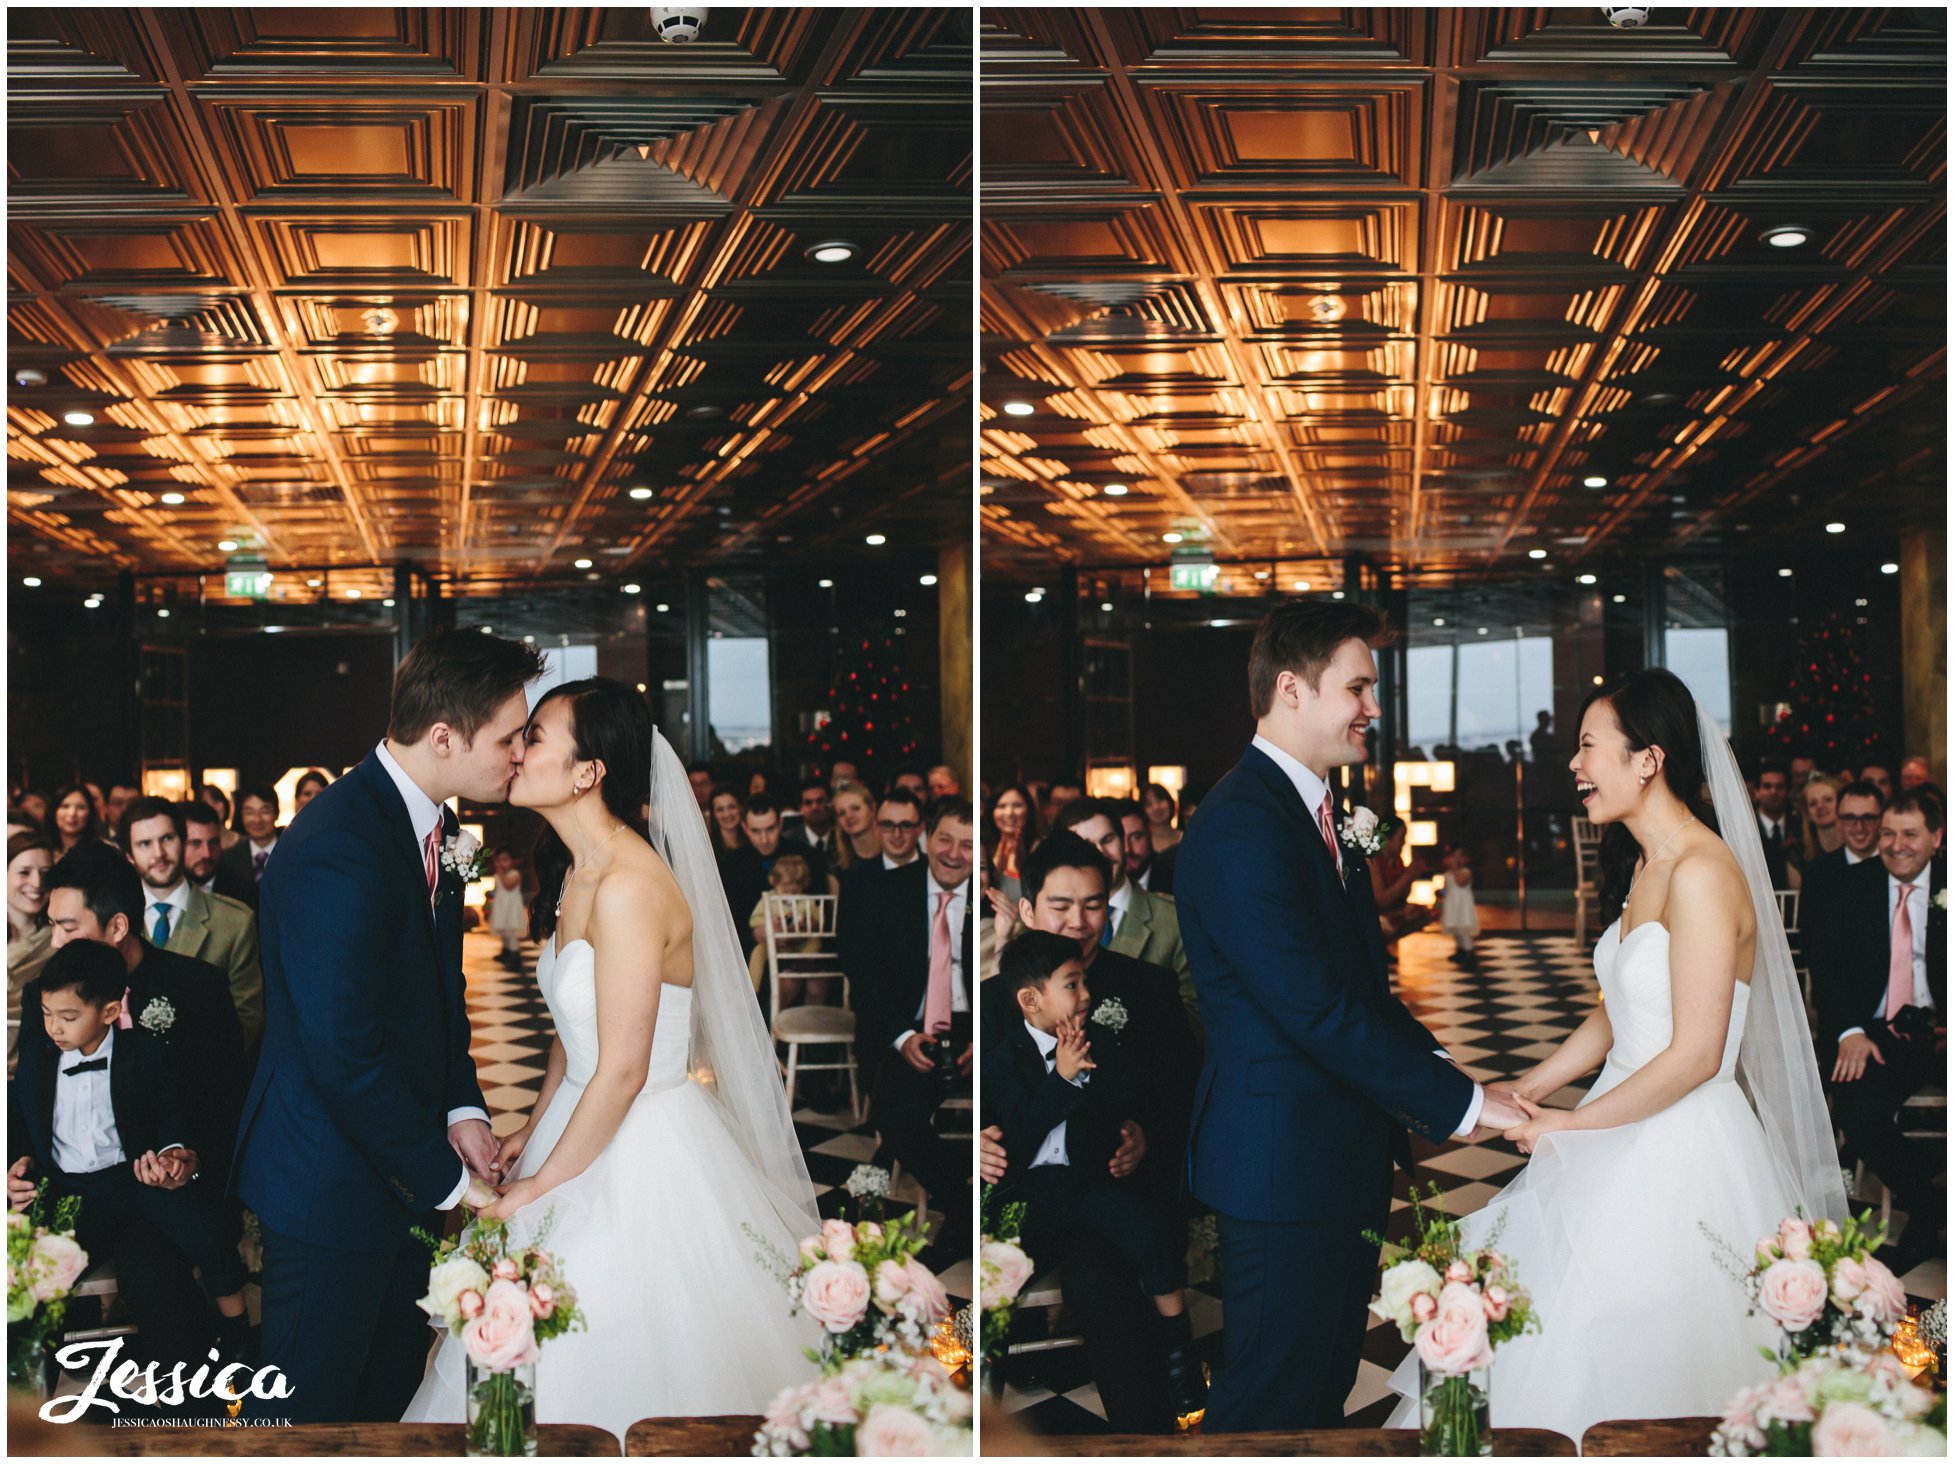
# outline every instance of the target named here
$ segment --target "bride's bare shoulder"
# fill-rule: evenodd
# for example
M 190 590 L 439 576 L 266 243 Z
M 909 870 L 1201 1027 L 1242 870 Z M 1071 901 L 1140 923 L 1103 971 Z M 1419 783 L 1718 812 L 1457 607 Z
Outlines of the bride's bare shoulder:
M 1700 910 L 1727 910 L 1744 930 L 1755 922 L 1748 884 L 1734 853 L 1724 841 L 1706 829 L 1701 838 L 1689 842 L 1676 857 L 1670 876 L 1668 896 L 1672 904 L 1680 894 L 1688 904 Z

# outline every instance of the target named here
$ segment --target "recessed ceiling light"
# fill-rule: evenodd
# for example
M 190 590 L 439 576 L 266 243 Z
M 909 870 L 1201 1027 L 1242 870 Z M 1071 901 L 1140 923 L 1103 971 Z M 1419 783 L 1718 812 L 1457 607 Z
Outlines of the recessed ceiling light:
M 363 591 L 356 588 L 346 590 L 346 595 L 349 600 L 356 600 L 363 597 Z
M 1306 580 L 1300 580 L 1295 582 L 1294 588 L 1298 592 L 1307 592 L 1310 587 L 1310 582 Z
M 186 502 L 186 496 L 179 492 L 165 492 L 160 499 L 161 503 L 168 506 L 180 506 Z
M 1612 603 L 1617 604 L 1625 604 L 1627 597 L 1623 594 L 1617 594 L 1612 597 Z
M 1105 485 L 1103 491 L 1106 496 L 1115 497 L 1127 496 L 1129 490 L 1128 485 L 1121 483 L 1110 483 Z
M 67 425 L 78 427 L 88 427 L 94 424 L 95 418 L 92 413 L 77 410 L 64 413 L 63 420 Z
M 1016 400 L 1004 402 L 1002 408 L 1006 415 L 1016 417 L 1027 417 L 1035 414 L 1036 408 L 1032 403 Z
M 886 535 L 883 535 L 878 533 L 865 536 L 864 543 L 871 547 L 879 547 L 887 543 Z
M 1593 585 L 1597 583 L 1597 577 L 1593 574 L 1583 574 L 1578 577 L 1577 582 L 1582 585 Z
M 309 578 L 306 582 L 308 587 L 318 588 L 322 586 L 323 582 L 321 578 Z
M 1255 571 L 1254 578 L 1259 581 L 1264 581 L 1270 579 L 1270 572 L 1266 570 Z
M 574 568 L 581 570 L 587 570 L 593 567 L 593 561 L 588 558 L 578 558 L 574 563 Z
M 23 577 L 22 584 L 28 588 L 37 588 L 41 587 L 43 582 L 39 577 L 31 576 Z
M 386 608 L 395 608 L 396 602 L 394 598 L 389 597 L 382 600 L 382 605 Z
M 937 585 L 939 581 L 937 576 L 933 574 L 926 574 L 921 576 L 919 582 L 922 586 L 929 587 Z
M 158 608 L 157 615 L 158 618 L 169 618 L 171 613 L 168 608 Z
M 639 693 L 645 693 L 647 690 L 647 683 L 643 682 L 636 683 L 636 688 Z
M 1772 247 L 1779 248 L 1794 248 L 1802 246 L 1809 241 L 1810 235 L 1807 229 L 1793 225 L 1783 225 L 1766 230 L 1759 237 L 1761 241 Z
M 1790 567 L 1781 567 L 1778 571 L 1778 577 L 1788 578 L 1792 577 L 1794 572 Z
M 1477 630 L 1477 634 L 1481 636 L 1485 636 L 1489 635 L 1489 628 L 1485 627 L 1479 627 Z
M 45 372 L 35 368 L 18 368 L 14 374 L 14 381 L 17 386 L 26 387 L 38 387 L 46 384 L 47 378 Z
M 485 624 L 479 628 L 481 633 L 486 634 L 493 634 L 493 627 L 489 625 Z
M 1446 623 L 1445 617 L 1435 617 L 1432 622 L 1434 627 L 1443 628 Z
M 103 602 L 99 597 L 91 597 L 84 601 L 84 608 L 92 610 L 100 607 Z
M 832 589 L 834 586 L 834 580 L 825 578 L 818 581 L 818 587 L 824 589 Z
M 1044 595 L 1042 591 L 1038 590 L 1034 590 L 1026 593 L 1024 597 L 1026 602 L 1034 605 L 1042 602 Z
M 1535 560 L 1544 560 L 1547 556 L 1547 550 L 1536 548 L 1528 551 L 1528 557 Z
M 671 607 L 669 603 L 661 602 L 655 605 L 656 613 L 669 613 Z
M 622 585 L 622 592 L 628 595 L 636 595 L 641 593 L 641 585 L 635 582 L 630 582 Z
M 1583 486 L 1590 489 L 1597 489 L 1606 488 L 1609 484 L 1609 480 L 1603 475 L 1590 475 L 1583 478 Z
M 1898 564 L 1894 562 L 1885 562 L 1880 567 L 1880 572 L 1884 575 L 1890 575 L 1897 574 L 1899 570 Z
M 1833 521 L 1835 522 L 1828 522 L 1825 526 L 1825 532 L 1829 534 L 1842 534 L 1846 532 L 1846 525 L 1842 522 Z
M 375 307 L 361 313 L 360 319 L 370 333 L 386 334 L 394 332 L 399 324 L 399 317 L 392 309 L 384 307 Z
M 1342 601 L 1345 597 L 1345 592 L 1338 590 L 1332 592 L 1332 599 Z
M 1869 601 L 1863 598 L 1855 599 L 1855 606 L 1859 608 L 1867 608 Z
M 645 501 L 651 499 L 654 495 L 654 489 L 644 486 L 630 488 L 628 496 L 632 499 L 638 501 Z
M 724 408 L 716 404 L 710 403 L 698 403 L 686 408 L 684 414 L 688 418 L 694 420 L 707 420 L 716 418 L 724 414 Z
M 1177 544 L 1183 542 L 1185 536 L 1180 533 L 1176 532 L 1168 532 L 1162 534 L 1162 541 L 1169 544 Z
M 855 257 L 859 251 L 859 246 L 849 241 L 836 239 L 823 241 L 808 247 L 804 254 L 816 262 L 826 264 L 835 264 L 845 262 Z
M 906 618 L 908 611 L 904 608 L 898 607 L 893 612 L 894 618 Z
M 218 542 L 216 547 L 222 552 L 228 553 L 236 551 L 238 547 L 237 541 L 229 539 L 225 539 Z
M 1113 602 L 1108 601 L 1100 603 L 1100 609 L 1102 613 L 1113 613 L 1115 608 Z
M 1593 685 L 1600 686 L 1604 684 L 1604 677 L 1598 674 L 1591 677 L 1591 681 Z

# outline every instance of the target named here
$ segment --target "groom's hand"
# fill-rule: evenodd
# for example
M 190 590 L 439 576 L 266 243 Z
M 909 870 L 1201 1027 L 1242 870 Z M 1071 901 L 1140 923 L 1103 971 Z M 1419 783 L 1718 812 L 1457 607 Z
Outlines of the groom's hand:
M 980 1132 L 978 1144 L 978 1164 L 980 1176 L 985 1184 L 1002 1183 L 1008 1167 L 1008 1157 L 1002 1143 L 1003 1133 L 1001 1126 L 991 1125 Z
M 1479 1118 L 1479 1132 L 1502 1132 L 1527 1121 L 1529 1117 L 1506 1092 L 1488 1088 Z
M 468 1186 L 460 1203 L 468 1209 L 477 1212 L 485 1211 L 497 1203 L 500 1196 L 490 1185 L 478 1176 L 471 1175 Z
M 1120 1131 L 1121 1142 L 1110 1162 L 1109 1169 L 1113 1178 L 1118 1179 L 1129 1176 L 1138 1168 L 1146 1153 L 1146 1139 L 1141 1126 L 1136 1122 L 1129 1120 L 1122 1123 Z
M 496 1167 L 498 1148 L 489 1124 L 482 1119 L 462 1119 L 448 1127 L 448 1135 L 451 1145 L 473 1176 L 493 1184 L 499 1176 Z

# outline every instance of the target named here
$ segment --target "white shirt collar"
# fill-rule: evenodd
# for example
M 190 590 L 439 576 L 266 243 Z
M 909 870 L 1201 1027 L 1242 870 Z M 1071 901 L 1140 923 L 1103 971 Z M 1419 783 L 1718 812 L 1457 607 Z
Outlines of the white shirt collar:
M 913 851 L 909 859 L 904 861 L 895 861 L 886 851 L 880 856 L 886 870 L 891 871 L 905 867 L 909 864 L 914 863 L 920 856 L 919 851 Z
M 274 834 L 270 841 L 262 844 L 252 839 L 246 840 L 254 854 L 259 853 L 267 854 L 274 850 L 278 835 Z
M 1849 867 L 1866 861 L 1870 856 L 1860 856 L 1853 852 L 1849 847 L 1845 847 L 1845 861 Z
M 1911 897 L 1924 898 L 1931 882 L 1931 869 L 1924 869 L 1911 881 L 1912 889 Z M 1889 871 L 1887 875 L 1889 894 L 1893 899 L 1897 897 L 1902 882 Z
M 398 764 L 383 741 L 377 749 L 379 761 L 392 780 L 405 804 L 417 845 L 424 844 L 429 831 L 440 828 L 443 821 L 442 806 L 431 799 Z
M 967 880 L 955 887 L 946 887 L 937 882 L 932 871 L 926 868 L 925 879 L 933 910 L 937 896 L 947 890 L 953 894 L 952 904 L 965 897 L 968 886 Z
M 1026 1020 L 1024 1024 L 1034 1041 L 1042 1058 L 1050 1060 L 1058 1044 L 1058 1040 L 1055 1034 L 1047 1034 Z
M 92 1062 L 101 1058 L 111 1058 L 110 1068 L 112 1065 L 112 1049 L 117 1028 L 112 1024 L 105 1033 L 102 1043 L 93 1054 L 84 1054 L 78 1049 L 62 1054 L 61 1071 L 65 1074 L 70 1069 L 83 1062 Z M 105 1074 L 110 1069 L 106 1068 L 102 1070 Z
M 1275 762 L 1296 788 L 1311 818 L 1316 818 L 1326 796 L 1330 791 L 1327 783 L 1310 769 L 1271 741 L 1259 734 L 1253 738 L 1252 744 Z
M 1133 903 L 1133 882 L 1126 878 L 1108 897 L 1108 909 L 1123 917 Z
M 173 890 L 160 894 L 145 886 L 146 905 L 145 912 L 152 911 L 158 903 L 166 905 L 176 912 L 187 912 L 189 898 L 190 882 L 185 878 L 180 878 Z

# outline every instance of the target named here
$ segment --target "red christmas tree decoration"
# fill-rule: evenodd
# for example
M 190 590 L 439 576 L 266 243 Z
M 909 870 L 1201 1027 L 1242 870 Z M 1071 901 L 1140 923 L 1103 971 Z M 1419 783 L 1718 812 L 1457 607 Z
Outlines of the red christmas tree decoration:
M 900 643 L 893 637 L 861 641 L 859 646 L 838 649 L 836 675 L 827 698 L 832 720 L 808 739 L 809 752 L 820 761 L 838 745 L 846 745 L 850 759 L 861 764 L 864 775 L 875 782 L 885 781 L 916 753 L 914 721 L 905 696 L 892 689 L 892 677 L 899 675 Z M 907 682 L 897 682 L 905 694 L 909 689 Z
M 1766 755 L 1781 759 L 1802 754 L 1813 756 L 1824 770 L 1834 770 L 1868 755 L 1880 746 L 1883 730 L 1878 721 L 1871 691 L 1872 674 L 1865 672 L 1860 629 L 1839 612 L 1831 611 L 1807 632 L 1788 668 L 1787 683 L 1780 698 L 1786 708 L 1764 732 Z

